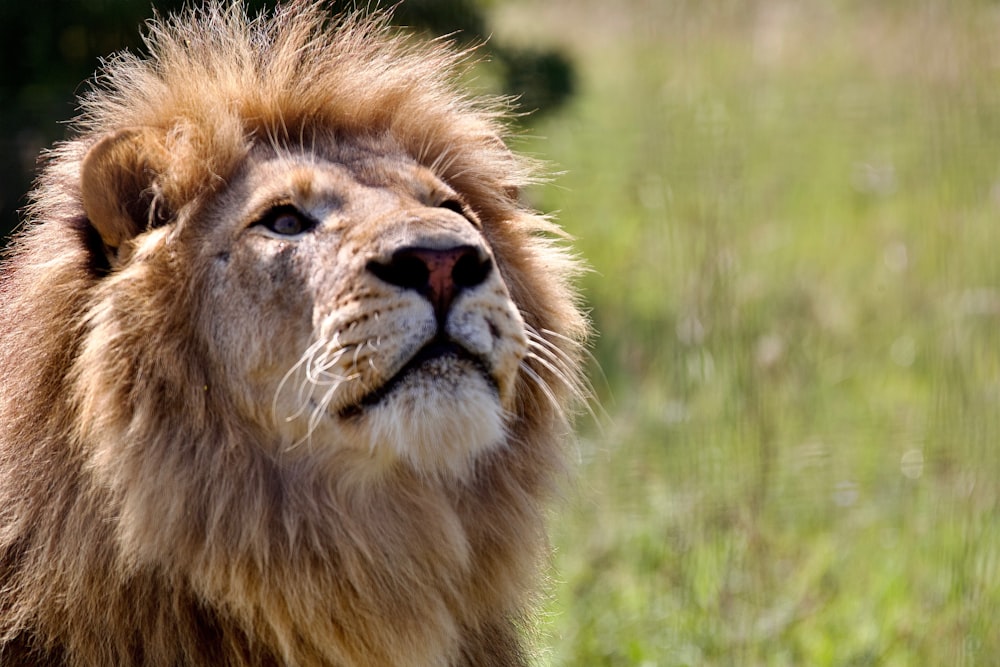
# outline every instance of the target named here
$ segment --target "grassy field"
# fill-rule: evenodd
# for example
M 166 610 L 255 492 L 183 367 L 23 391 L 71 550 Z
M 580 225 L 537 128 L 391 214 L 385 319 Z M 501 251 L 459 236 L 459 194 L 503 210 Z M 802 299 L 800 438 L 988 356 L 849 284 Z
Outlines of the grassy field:
M 597 329 L 595 386 L 608 415 L 599 427 L 583 419 L 580 475 L 554 519 L 554 580 L 541 629 L 545 665 L 1000 665 L 1000 237 L 1000 5 L 970 0 L 885 1 L 519 0 L 495 6 L 495 31 L 506 40 L 563 45 L 580 65 L 580 93 L 569 109 L 538 124 L 520 145 L 567 172 L 533 194 L 541 208 L 556 211 L 594 270 L 584 285 Z

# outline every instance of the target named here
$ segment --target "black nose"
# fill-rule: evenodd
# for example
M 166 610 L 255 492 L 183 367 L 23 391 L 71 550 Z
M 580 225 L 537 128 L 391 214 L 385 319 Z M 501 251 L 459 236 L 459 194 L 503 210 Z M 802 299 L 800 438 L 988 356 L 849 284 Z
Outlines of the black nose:
M 388 262 L 370 261 L 366 268 L 384 282 L 407 289 L 415 290 L 426 298 L 433 306 L 439 322 L 443 322 L 455 298 L 461 290 L 476 287 L 485 281 L 492 270 L 492 262 L 481 249 L 471 245 L 464 245 L 445 249 L 438 249 L 419 247 L 404 247 L 394 252 Z

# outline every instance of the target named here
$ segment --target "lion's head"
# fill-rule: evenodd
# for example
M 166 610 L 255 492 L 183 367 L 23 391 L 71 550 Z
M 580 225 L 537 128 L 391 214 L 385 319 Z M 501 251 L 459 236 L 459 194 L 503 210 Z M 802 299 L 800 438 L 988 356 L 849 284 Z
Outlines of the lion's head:
M 557 241 L 556 227 L 518 200 L 534 166 L 505 147 L 499 107 L 463 96 L 450 81 L 460 57 L 442 43 L 420 44 L 390 30 L 383 16 L 329 20 L 316 6 L 296 2 L 268 18 L 247 19 L 240 8 L 217 5 L 151 25 L 148 60 L 122 54 L 108 62 L 74 125 L 75 136 L 52 151 L 35 192 L 28 223 L 9 253 L 0 294 L 0 373 L 0 591 L 0 660 L 78 664 L 302 664 L 375 665 L 520 664 L 516 624 L 524 610 L 541 541 L 541 505 L 559 468 L 567 405 L 579 391 L 579 347 L 587 330 L 569 284 L 576 265 Z

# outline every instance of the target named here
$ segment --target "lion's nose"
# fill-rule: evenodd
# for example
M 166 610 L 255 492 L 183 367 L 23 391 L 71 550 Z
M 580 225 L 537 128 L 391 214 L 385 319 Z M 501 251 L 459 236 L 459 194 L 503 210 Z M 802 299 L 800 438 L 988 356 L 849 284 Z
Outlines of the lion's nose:
M 444 321 L 453 301 L 462 290 L 476 287 L 486 281 L 493 268 L 492 262 L 482 249 L 471 245 L 463 245 L 450 248 L 440 249 L 421 247 L 405 247 L 395 251 L 387 262 L 370 261 L 366 268 L 384 282 L 420 293 L 433 305 L 439 323 Z

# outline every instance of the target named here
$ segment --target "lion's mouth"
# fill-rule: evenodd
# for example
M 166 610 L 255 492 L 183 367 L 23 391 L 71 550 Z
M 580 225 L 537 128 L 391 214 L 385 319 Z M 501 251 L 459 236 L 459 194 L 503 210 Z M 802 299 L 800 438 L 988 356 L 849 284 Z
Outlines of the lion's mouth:
M 340 410 L 339 414 L 341 418 L 348 418 L 357 416 L 369 408 L 379 404 L 392 393 L 412 374 L 423 369 L 433 372 L 442 373 L 446 363 L 457 364 L 464 363 L 471 366 L 479 373 L 496 389 L 497 385 L 484 360 L 456 342 L 441 338 L 435 338 L 420 349 L 386 382 L 363 396 L 359 401 Z

